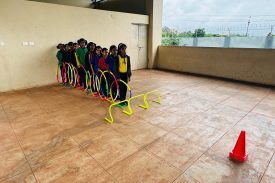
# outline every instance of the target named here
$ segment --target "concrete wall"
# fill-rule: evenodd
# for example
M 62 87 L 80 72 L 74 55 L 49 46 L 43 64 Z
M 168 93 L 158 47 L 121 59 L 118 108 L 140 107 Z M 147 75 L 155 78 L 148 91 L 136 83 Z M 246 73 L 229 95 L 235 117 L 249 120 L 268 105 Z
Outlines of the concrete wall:
M 214 48 L 192 47 L 182 47 L 164 46 L 160 46 L 158 54 L 158 68 L 198 74 L 221 77 L 226 78 L 238 80 L 258 83 L 271 85 L 275 86 L 275 50 L 269 49 L 256 49 L 234 48 Z
M 55 83 L 56 51 L 56 44 L 60 42 L 66 43 L 71 40 L 75 41 L 81 37 L 83 37 L 100 45 L 108 47 L 112 44 L 117 44 L 121 42 L 129 43 L 132 34 L 131 29 L 132 23 L 139 24 L 149 24 L 149 17 L 145 15 L 140 15 L 106 11 L 60 5 L 20 0 L 0 0 L 0 20 L 1 24 L 0 29 L 0 91 L 7 91 L 17 89 L 27 88 Z M 25 42 L 34 42 L 34 46 L 23 46 L 22 43 Z M 130 56 L 132 51 L 129 47 L 128 52 Z M 137 58 L 132 58 L 132 61 L 137 60 Z

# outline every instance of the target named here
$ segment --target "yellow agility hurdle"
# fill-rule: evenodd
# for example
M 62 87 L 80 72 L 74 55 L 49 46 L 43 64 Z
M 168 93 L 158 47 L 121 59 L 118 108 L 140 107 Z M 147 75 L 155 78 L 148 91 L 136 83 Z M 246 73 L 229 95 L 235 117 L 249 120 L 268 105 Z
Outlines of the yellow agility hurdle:
M 112 114 L 112 110 L 111 110 L 113 106 L 117 105 L 121 103 L 127 102 L 128 104 L 128 100 L 124 100 L 116 103 L 114 103 L 110 105 L 108 110 L 109 114 L 109 118 L 105 118 L 105 119 L 108 123 L 112 124 L 114 121 Z
M 132 100 L 139 97 L 145 96 L 145 94 L 140 94 L 136 96 L 132 96 L 134 97 L 128 99 L 128 112 L 127 110 L 123 110 L 123 113 L 128 114 L 126 115 L 131 116 L 133 112 L 131 106 L 131 100 Z
M 158 97 L 159 98 L 152 101 L 159 104 L 160 104 L 161 100 L 160 91 L 158 90 L 152 90 L 154 91 L 147 92 L 144 96 L 144 104 L 146 105 L 139 105 L 139 107 L 146 109 L 150 106 L 149 105 L 147 98 L 148 95 L 153 93 L 157 93 Z
M 121 111 L 130 117 L 133 113 L 131 105 L 131 100 L 135 99 L 139 97 L 144 97 L 144 103 L 143 105 L 139 105 L 139 107 L 146 109 L 149 107 L 149 104 L 147 100 L 148 95 L 153 93 L 157 93 L 158 97 L 159 98 L 152 101 L 159 104 L 161 103 L 161 99 L 160 92 L 159 90 L 153 90 L 155 91 L 151 91 L 144 94 L 140 94 L 132 97 L 127 100 L 119 101 L 121 102 L 114 103 L 110 105 L 108 110 L 109 114 L 109 118 L 105 118 L 105 119 L 108 123 L 112 124 L 114 121 L 112 114 L 112 107 L 124 102 L 127 102 L 128 104 L 128 111 L 126 110 Z

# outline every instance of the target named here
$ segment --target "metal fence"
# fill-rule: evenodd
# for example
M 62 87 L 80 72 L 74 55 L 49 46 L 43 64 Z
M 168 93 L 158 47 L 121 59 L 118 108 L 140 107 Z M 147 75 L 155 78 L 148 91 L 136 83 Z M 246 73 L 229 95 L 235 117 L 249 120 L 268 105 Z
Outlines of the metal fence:
M 271 49 L 275 49 L 275 41 L 273 36 L 261 37 L 231 37 L 227 36 L 229 37 L 208 37 L 188 38 L 176 37 L 168 38 L 162 37 L 163 45 L 185 46 L 202 47 L 215 47 L 236 48 L 260 48 Z

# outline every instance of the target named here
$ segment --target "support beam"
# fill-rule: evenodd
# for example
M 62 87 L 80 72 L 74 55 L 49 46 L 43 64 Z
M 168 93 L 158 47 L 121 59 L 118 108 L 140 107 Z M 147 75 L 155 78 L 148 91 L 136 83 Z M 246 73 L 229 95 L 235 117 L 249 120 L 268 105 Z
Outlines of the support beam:
M 157 64 L 157 56 L 158 46 L 162 45 L 161 44 L 162 28 L 162 18 L 163 4 L 163 0 L 148 0 L 147 3 L 147 10 L 149 17 L 149 23 L 148 50 L 148 68 L 153 69 L 151 68 L 156 68 Z

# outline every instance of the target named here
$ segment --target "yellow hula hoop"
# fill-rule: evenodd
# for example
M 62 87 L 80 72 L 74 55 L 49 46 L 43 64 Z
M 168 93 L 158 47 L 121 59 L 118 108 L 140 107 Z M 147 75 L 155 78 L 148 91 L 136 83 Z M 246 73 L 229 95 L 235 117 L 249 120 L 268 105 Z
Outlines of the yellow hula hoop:
M 77 78 L 75 69 L 77 69 L 72 65 L 73 74 L 74 82 L 74 86 L 73 84 L 74 88 L 76 85 L 76 81 L 77 83 L 76 78 Z M 71 82 L 71 84 L 72 84 L 72 83 Z
M 68 74 L 68 80 L 70 84 L 72 84 L 73 79 L 72 79 L 72 74 L 73 74 L 71 66 L 69 63 L 66 63 L 68 65 L 69 69 L 67 70 L 67 74 Z M 70 72 L 69 71 L 70 70 Z M 70 74 L 71 73 L 71 74 Z
M 106 90 L 107 94 L 106 92 L 107 96 L 104 96 L 107 98 L 103 98 L 100 92 L 100 90 L 98 91 L 99 97 L 100 95 L 101 100 L 105 100 L 108 99 L 108 93 L 109 93 L 108 89 L 109 91 L 108 86 L 108 81 L 104 73 L 105 71 L 103 73 L 103 71 L 99 69 L 98 71 L 101 72 L 102 76 L 100 77 L 99 84 L 101 88 L 101 77 L 103 76 L 105 80 L 106 83 L 104 84 L 107 85 Z
M 91 76 L 89 71 L 87 71 L 86 74 L 86 89 L 85 89 L 86 91 L 89 87 L 90 85 L 91 87 Z M 90 81 L 88 84 L 88 79 L 90 79 Z

